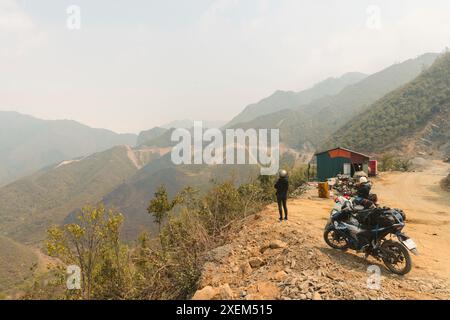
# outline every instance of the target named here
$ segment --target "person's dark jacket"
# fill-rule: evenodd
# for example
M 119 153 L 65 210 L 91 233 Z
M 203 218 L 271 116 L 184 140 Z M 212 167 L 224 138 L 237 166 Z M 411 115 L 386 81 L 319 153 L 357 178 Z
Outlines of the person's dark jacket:
M 283 178 L 279 178 L 274 187 L 275 187 L 276 191 L 276 194 L 278 198 L 287 198 L 289 185 L 288 178 L 286 177 L 281 177 Z
M 360 184 L 357 188 L 357 196 L 362 198 L 365 199 L 369 199 L 371 188 L 371 187 L 370 183 L 363 183 L 365 184 Z

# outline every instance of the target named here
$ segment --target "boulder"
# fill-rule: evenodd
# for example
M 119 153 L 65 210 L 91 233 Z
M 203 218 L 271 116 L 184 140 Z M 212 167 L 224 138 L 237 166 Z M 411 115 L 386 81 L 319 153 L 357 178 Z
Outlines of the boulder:
M 240 265 L 240 269 L 243 275 L 248 275 L 252 273 L 252 268 L 248 262 L 246 262 Z
M 275 240 L 270 243 L 270 247 L 271 249 L 275 249 L 286 248 L 287 246 L 287 244 L 280 240 Z
M 193 300 L 213 300 L 218 294 L 219 293 L 218 290 L 210 286 L 206 286 L 206 287 L 202 289 L 197 291 L 194 295 L 192 299 Z
M 321 295 L 317 292 L 316 291 L 313 295 L 312 300 L 322 300 L 322 299 Z
M 219 291 L 219 295 L 221 300 L 230 300 L 234 299 L 234 294 L 232 290 L 229 285 L 230 284 L 225 284 L 221 286 L 220 285 Z
M 259 295 L 260 300 L 274 300 L 278 298 L 280 294 L 279 289 L 274 283 L 268 282 L 261 282 L 256 284 L 256 289 L 258 297 Z
M 283 271 L 281 271 L 277 272 L 274 276 L 274 279 L 278 281 L 282 281 L 283 280 L 287 277 L 287 273 Z
M 258 257 L 254 257 L 249 260 L 250 267 L 251 266 L 253 268 L 258 268 L 262 266 L 263 264 L 264 266 L 264 260 Z
M 269 248 L 270 250 L 270 246 L 266 244 L 262 246 L 261 246 L 259 251 L 260 251 L 261 254 L 264 254 Z

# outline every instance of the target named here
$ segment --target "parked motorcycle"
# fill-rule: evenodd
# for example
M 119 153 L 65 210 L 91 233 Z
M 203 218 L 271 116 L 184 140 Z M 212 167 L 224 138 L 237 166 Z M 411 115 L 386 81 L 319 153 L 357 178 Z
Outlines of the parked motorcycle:
M 364 253 L 366 257 L 371 256 L 383 262 L 390 271 L 395 274 L 402 275 L 409 273 L 412 267 L 411 257 L 409 251 L 418 256 L 417 247 L 413 240 L 401 231 L 405 226 L 405 215 L 403 211 L 398 209 L 382 208 L 378 207 L 369 209 L 365 209 L 354 205 L 351 200 L 344 197 L 340 197 L 336 200 L 336 204 L 331 213 L 331 217 L 325 228 L 324 235 L 325 242 L 332 248 L 345 251 L 349 249 Z M 394 235 L 399 241 L 391 239 Z

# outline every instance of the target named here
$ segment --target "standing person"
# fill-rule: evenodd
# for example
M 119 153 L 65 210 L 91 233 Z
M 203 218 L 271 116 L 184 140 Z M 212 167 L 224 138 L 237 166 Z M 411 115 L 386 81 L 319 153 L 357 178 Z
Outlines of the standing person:
M 289 184 L 287 171 L 283 170 L 280 170 L 279 174 L 279 178 L 274 186 L 276 190 L 277 201 L 279 210 L 279 220 L 282 221 L 283 219 L 283 208 L 284 210 L 284 220 L 288 220 L 288 217 L 287 200 Z

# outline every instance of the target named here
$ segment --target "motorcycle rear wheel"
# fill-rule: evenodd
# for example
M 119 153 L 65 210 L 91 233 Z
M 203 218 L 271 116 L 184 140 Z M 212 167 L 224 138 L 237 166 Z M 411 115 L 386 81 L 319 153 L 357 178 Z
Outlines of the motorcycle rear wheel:
M 405 275 L 411 271 L 412 265 L 412 261 L 408 249 L 398 242 L 394 241 L 385 241 L 381 246 L 383 250 L 385 255 L 382 259 L 387 268 L 393 273 L 399 275 Z
M 325 241 L 331 248 L 344 251 L 348 250 L 349 246 L 349 244 L 346 238 L 340 234 L 337 230 L 333 229 L 327 229 L 324 233 L 324 239 Z

